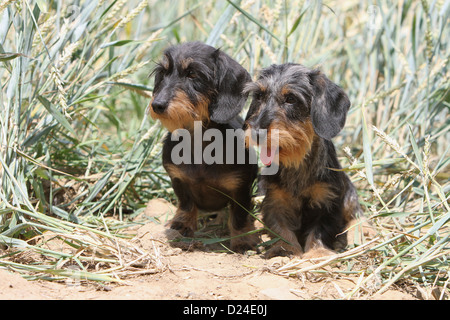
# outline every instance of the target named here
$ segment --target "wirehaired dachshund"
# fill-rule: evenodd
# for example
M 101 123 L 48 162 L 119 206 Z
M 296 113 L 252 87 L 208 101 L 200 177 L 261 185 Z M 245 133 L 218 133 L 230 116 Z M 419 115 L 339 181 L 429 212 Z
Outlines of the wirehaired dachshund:
M 216 211 L 230 204 L 230 214 L 229 225 L 231 236 L 231 249 L 236 252 L 242 252 L 254 248 L 259 240 L 252 234 L 240 236 L 254 229 L 252 216 L 247 213 L 252 210 L 252 186 L 257 174 L 257 163 L 249 163 L 249 150 L 245 148 L 243 141 L 243 120 L 239 116 L 248 97 L 243 91 L 245 84 L 251 81 L 250 75 L 241 65 L 222 51 L 200 42 L 189 42 L 167 48 L 153 72 L 154 78 L 153 97 L 149 105 L 150 112 L 153 119 L 158 119 L 169 132 L 163 143 L 163 166 L 170 177 L 175 194 L 178 199 L 177 211 L 170 223 L 170 228 L 177 230 L 184 236 L 193 237 L 197 227 L 198 209 L 206 211 Z M 203 130 L 211 129 L 225 137 L 228 129 L 238 132 L 231 141 L 217 145 L 214 156 L 217 161 L 211 162 L 201 158 L 201 153 L 210 150 L 215 140 L 201 139 L 200 151 L 200 161 L 195 144 L 196 125 Z M 181 157 L 186 160 L 181 162 L 176 158 L 178 141 L 177 132 L 181 129 L 189 133 L 188 142 L 195 147 L 188 149 Z M 239 152 L 243 153 L 245 160 L 239 162 Z M 239 148 L 238 140 L 242 142 L 244 148 Z
M 287 63 L 280 65 L 274 65 L 262 70 L 257 81 L 247 84 L 244 91 L 253 97 L 244 125 L 247 131 L 252 130 L 256 132 L 256 140 L 266 133 L 267 149 L 264 161 L 270 164 L 276 153 L 279 163 L 277 174 L 261 176 L 260 186 L 264 189 L 265 195 L 261 208 L 264 223 L 271 232 L 272 237 L 281 239 L 265 252 L 267 258 L 279 255 L 297 255 L 307 257 L 323 256 L 332 253 L 331 250 L 345 247 L 347 243 L 347 236 L 344 232 L 354 218 L 361 212 L 355 188 L 347 175 L 342 171 L 334 170 L 341 169 L 332 140 L 343 128 L 350 105 L 349 99 L 345 92 L 318 70 L 312 70 L 300 64 Z M 271 142 L 270 136 L 276 133 L 278 138 Z M 251 140 L 250 144 L 258 144 L 258 141 Z

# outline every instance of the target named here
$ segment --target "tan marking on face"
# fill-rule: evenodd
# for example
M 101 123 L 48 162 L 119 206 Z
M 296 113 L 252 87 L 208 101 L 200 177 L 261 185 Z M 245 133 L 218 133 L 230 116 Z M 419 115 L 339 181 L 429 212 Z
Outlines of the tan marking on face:
M 292 124 L 278 119 L 273 121 L 269 128 L 269 137 L 271 132 L 270 131 L 276 129 L 278 132 L 279 162 L 288 167 L 294 167 L 298 168 L 310 151 L 316 134 L 315 134 L 312 123 L 310 120 L 300 124 Z M 270 137 L 267 142 L 271 142 Z
M 186 58 L 182 60 L 181 61 L 181 65 L 183 69 L 184 70 L 185 70 L 189 67 L 190 63 L 191 63 L 195 60 L 189 57 L 187 58 Z
M 180 90 L 175 93 L 175 97 L 171 100 L 167 109 L 163 114 L 156 114 L 153 110 L 153 108 L 150 108 L 151 117 L 155 120 L 159 119 L 164 127 L 168 129 L 171 132 L 182 128 L 190 130 L 194 128 L 194 121 L 209 122 L 209 113 L 208 108 L 210 100 L 203 96 L 199 96 L 197 106 L 191 103 L 185 92 Z
M 160 62 L 161 65 L 166 69 L 170 68 L 169 67 L 169 59 L 165 54 Z
M 282 96 L 284 96 L 291 93 L 291 91 L 290 86 L 286 85 L 281 88 L 281 92 L 280 92 Z

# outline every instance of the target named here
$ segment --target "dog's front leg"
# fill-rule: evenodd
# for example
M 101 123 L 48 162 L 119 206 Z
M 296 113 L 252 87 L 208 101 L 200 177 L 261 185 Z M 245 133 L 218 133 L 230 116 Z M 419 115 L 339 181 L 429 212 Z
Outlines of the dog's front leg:
M 197 228 L 197 217 L 198 211 L 188 185 L 183 184 L 181 180 L 177 178 L 172 180 L 172 185 L 175 193 L 178 199 L 178 207 L 176 213 L 174 217 L 170 223 L 170 228 L 179 231 L 183 236 L 188 237 L 193 237 L 194 233 Z
M 302 248 L 292 227 L 296 225 L 289 222 L 289 217 L 292 216 L 289 212 L 285 211 L 281 208 L 275 208 L 271 206 L 268 208 L 264 208 L 264 202 L 262 211 L 264 222 L 272 238 L 280 238 L 271 248 L 266 251 L 265 258 L 271 258 L 277 256 L 291 256 L 289 255 L 301 256 L 303 252 Z
M 249 188 L 237 191 L 231 203 L 231 209 L 229 223 L 230 234 L 232 238 L 231 241 L 231 249 L 236 252 L 242 253 L 249 250 L 255 250 L 257 245 L 261 241 L 257 233 L 251 233 L 247 235 L 241 235 L 250 232 L 254 230 L 254 218 L 248 213 L 252 211 L 251 194 L 248 192 Z

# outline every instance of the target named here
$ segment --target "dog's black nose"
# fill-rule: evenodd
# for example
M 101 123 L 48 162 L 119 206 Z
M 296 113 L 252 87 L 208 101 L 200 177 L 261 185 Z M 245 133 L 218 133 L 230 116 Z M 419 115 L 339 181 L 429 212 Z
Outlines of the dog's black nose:
M 155 99 L 152 103 L 152 107 L 155 113 L 160 114 L 164 113 L 168 106 L 168 103 L 165 101 Z

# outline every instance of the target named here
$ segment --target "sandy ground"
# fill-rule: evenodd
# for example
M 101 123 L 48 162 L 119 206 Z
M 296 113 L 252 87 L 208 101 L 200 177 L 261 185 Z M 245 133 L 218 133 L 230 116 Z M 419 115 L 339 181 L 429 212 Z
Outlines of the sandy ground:
M 261 261 L 260 257 L 245 257 L 236 255 L 194 252 L 180 254 L 171 259 L 172 265 L 171 270 L 153 275 L 138 276 L 134 278 L 126 280 L 126 285 L 77 284 L 72 282 L 64 283 L 57 283 L 45 281 L 29 281 L 24 279 L 19 275 L 0 270 L 0 299 L 74 299 L 78 300 L 139 299 L 161 299 L 165 300 L 182 299 L 260 300 L 264 299 L 287 300 L 300 299 L 342 299 L 341 293 L 347 292 L 353 288 L 355 279 L 350 278 L 342 279 L 311 279 L 305 282 L 295 278 L 285 278 L 267 271 L 269 262 Z M 391 299 L 410 300 L 415 298 L 411 295 L 395 290 L 390 290 L 382 295 L 370 299 Z
M 305 273 L 299 276 L 283 276 L 276 272 L 279 267 L 289 262 L 289 258 L 276 257 L 268 260 L 255 253 L 248 255 L 218 252 L 213 248 L 193 248 L 186 250 L 168 244 L 166 230 L 163 225 L 150 222 L 137 229 L 135 243 L 143 250 L 156 250 L 163 267 L 158 271 L 128 276 L 122 284 L 75 281 L 52 282 L 39 280 L 35 281 L 24 280 L 19 274 L 0 269 L 0 299 L 58 299 L 95 300 L 124 299 L 130 300 L 143 299 L 182 300 L 212 299 L 225 300 L 249 300 L 272 299 L 280 300 L 331 299 L 343 299 L 355 287 L 359 276 L 337 274 L 326 268 L 324 273 Z M 394 287 L 380 296 L 360 295 L 360 299 L 384 299 L 413 300 L 414 296 Z M 150 203 L 145 215 L 155 216 L 173 212 L 171 205 L 163 201 Z

